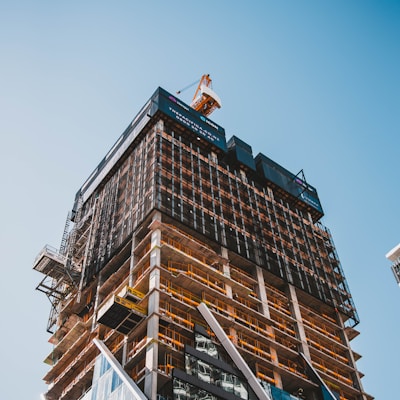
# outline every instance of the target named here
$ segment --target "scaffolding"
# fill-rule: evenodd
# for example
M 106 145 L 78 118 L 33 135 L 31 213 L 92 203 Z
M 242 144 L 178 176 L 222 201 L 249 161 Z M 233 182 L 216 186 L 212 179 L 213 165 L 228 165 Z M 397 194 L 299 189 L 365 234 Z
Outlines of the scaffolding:
M 46 245 L 35 259 L 33 267 L 36 271 L 41 272 L 44 276 L 40 283 L 36 287 L 37 290 L 45 293 L 51 304 L 51 308 L 47 326 L 47 330 L 49 333 L 53 333 L 51 329 L 56 323 L 59 312 L 60 304 L 70 292 L 73 286 L 73 282 L 70 275 L 67 270 L 66 265 L 66 257 L 61 254 L 54 248 L 48 245 Z

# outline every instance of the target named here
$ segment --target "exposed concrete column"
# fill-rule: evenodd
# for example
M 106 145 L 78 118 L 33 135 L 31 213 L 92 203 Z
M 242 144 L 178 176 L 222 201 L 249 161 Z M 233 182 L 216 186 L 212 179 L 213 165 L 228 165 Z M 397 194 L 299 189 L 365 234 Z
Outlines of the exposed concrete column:
M 134 253 L 136 246 L 136 237 L 134 233 L 132 236 L 131 252 L 130 259 L 130 268 L 128 284 L 129 286 L 133 286 L 134 282 L 133 281 L 133 270 L 136 264 L 136 257 Z
M 259 298 L 261 301 L 261 308 L 260 312 L 268 318 L 270 318 L 270 314 L 264 278 L 263 271 L 261 267 L 257 266 L 256 269 L 257 287 L 257 291 Z M 279 364 L 278 355 L 276 350 L 274 346 L 271 344 L 269 348 L 273 364 L 278 366 Z M 273 372 L 275 384 L 278 388 L 283 388 L 283 386 L 280 374 L 274 369 Z M 274 336 L 274 330 L 272 326 L 268 326 L 267 330 L 270 335 Z
M 157 396 L 157 377 L 158 355 L 158 344 L 156 340 L 158 333 L 158 316 L 154 315 L 148 320 L 147 331 L 148 338 L 152 337 L 152 339 L 149 343 L 146 349 L 146 357 L 145 361 L 146 373 L 144 385 L 144 392 L 146 396 L 150 399 L 155 399 Z
M 161 232 L 158 228 L 152 232 L 151 236 L 150 251 L 150 269 L 152 269 L 160 266 L 161 258 L 160 250 L 161 242 Z
M 92 326 L 91 328 L 92 332 L 96 329 L 98 324 L 97 321 L 97 312 L 102 299 L 100 299 L 100 290 L 102 283 L 102 274 L 100 271 L 99 276 L 99 278 L 98 278 L 96 291 L 94 303 L 94 309 L 93 313 Z
M 124 367 L 127 361 L 128 347 L 128 338 L 125 334 L 123 342 L 122 355 L 122 360 L 121 365 Z
M 227 261 L 224 264 L 224 275 L 225 273 L 225 266 L 227 266 L 228 267 L 227 272 L 227 276 L 230 276 L 229 267 L 229 256 L 228 249 L 224 247 L 221 247 L 221 256 Z
M 258 265 L 256 268 L 256 276 L 258 285 L 257 287 L 257 291 L 259 298 L 261 301 L 261 308 L 260 312 L 267 317 L 270 318 L 270 315 L 268 303 L 266 290 L 265 285 L 264 278 L 262 270 Z
M 222 257 L 226 260 L 223 265 L 223 275 L 230 278 L 230 267 L 228 259 L 228 251 L 225 247 L 221 247 L 221 253 Z M 225 284 L 225 289 L 227 293 L 226 294 L 228 298 L 232 298 L 233 293 L 232 292 L 232 286 L 228 284 Z
M 156 133 L 162 133 L 164 130 L 164 122 L 161 118 L 157 123 L 155 127 Z
M 294 286 L 288 283 L 287 289 L 287 293 L 289 300 L 292 317 L 296 320 L 295 326 L 296 328 L 296 332 L 301 343 L 299 351 L 305 355 L 309 360 L 311 359 L 310 354 L 309 347 L 308 345 L 301 313 L 297 297 L 296 290 Z
M 223 271 L 224 276 L 229 277 L 230 277 L 230 267 L 228 259 L 228 251 L 225 247 L 221 247 L 221 253 L 222 257 L 226 260 L 223 265 Z M 233 343 L 237 345 L 237 332 L 235 328 L 231 326 L 229 329 L 229 335 L 231 338 Z M 232 286 L 228 284 L 225 284 L 225 286 L 226 294 L 227 298 L 232 299 L 233 295 Z M 234 311 L 233 306 L 229 304 L 230 302 L 227 305 L 227 309 L 231 314 Z
M 158 358 L 158 348 L 159 318 L 159 301 L 160 273 L 161 253 L 160 249 L 161 239 L 161 230 L 154 230 L 151 235 L 150 265 L 149 288 L 148 312 L 147 335 L 149 343 L 146 349 L 146 361 L 145 359 L 146 373 L 144 387 L 144 394 L 150 399 L 155 399 L 157 396 L 157 380 Z

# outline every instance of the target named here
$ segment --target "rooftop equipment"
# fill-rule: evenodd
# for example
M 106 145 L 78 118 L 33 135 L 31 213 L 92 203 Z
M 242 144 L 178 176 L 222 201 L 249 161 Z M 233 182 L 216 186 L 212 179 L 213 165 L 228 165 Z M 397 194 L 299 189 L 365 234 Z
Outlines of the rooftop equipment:
M 201 78 L 199 82 L 192 101 L 190 105 L 192 108 L 206 116 L 210 115 L 216 108 L 221 108 L 221 101 L 219 97 L 212 89 L 212 81 L 209 74 L 204 74 Z M 183 91 L 194 85 L 198 81 L 177 92 L 178 95 Z

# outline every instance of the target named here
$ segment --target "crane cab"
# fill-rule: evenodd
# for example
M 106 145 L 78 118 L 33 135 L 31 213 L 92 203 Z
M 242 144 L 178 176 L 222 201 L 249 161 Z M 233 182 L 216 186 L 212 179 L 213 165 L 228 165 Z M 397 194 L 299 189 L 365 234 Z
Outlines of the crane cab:
M 192 101 L 190 105 L 192 108 L 206 116 L 210 115 L 214 110 L 221 107 L 221 101 L 219 97 L 211 88 L 211 78 L 207 75 L 203 75 L 200 81 Z
M 201 113 L 207 116 L 211 114 L 216 108 L 221 108 L 221 101 L 218 95 L 209 87 L 205 85 L 201 85 L 198 96 L 193 100 L 190 106 Z

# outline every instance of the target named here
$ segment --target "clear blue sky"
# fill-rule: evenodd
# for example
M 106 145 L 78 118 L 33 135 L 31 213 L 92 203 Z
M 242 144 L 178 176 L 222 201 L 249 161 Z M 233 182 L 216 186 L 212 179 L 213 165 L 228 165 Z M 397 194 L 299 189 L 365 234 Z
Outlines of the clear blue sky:
M 181 89 L 206 73 L 211 74 L 215 90 L 222 99 L 223 108 L 213 113 L 213 119 L 226 128 L 228 138 L 234 134 L 252 146 L 255 154 L 262 152 L 295 173 L 303 169 L 309 183 L 317 188 L 326 214 L 322 222 L 330 228 L 361 320 L 358 328 L 362 333 L 353 343 L 354 350 L 363 355 L 357 366 L 366 375 L 363 381 L 365 390 L 379 399 L 393 398 L 398 392 L 400 349 L 398 345 L 400 290 L 396 285 L 385 254 L 400 241 L 399 222 L 400 75 L 400 1 L 370 0 L 300 1 L 150 1 L 4 1 L 0 2 L 0 161 L 2 186 L 0 243 L 2 278 L 0 282 L 1 314 L 0 351 L 3 400 L 38 399 L 45 386 L 40 380 L 49 368 L 41 362 L 51 350 L 46 331 L 49 303 L 44 295 L 34 290 L 42 275 L 31 269 L 34 258 L 46 243 L 59 247 L 67 212 L 71 209 L 75 193 L 155 89 L 160 86 L 171 92 Z M 181 97 L 188 102 L 192 94 L 189 89 Z

